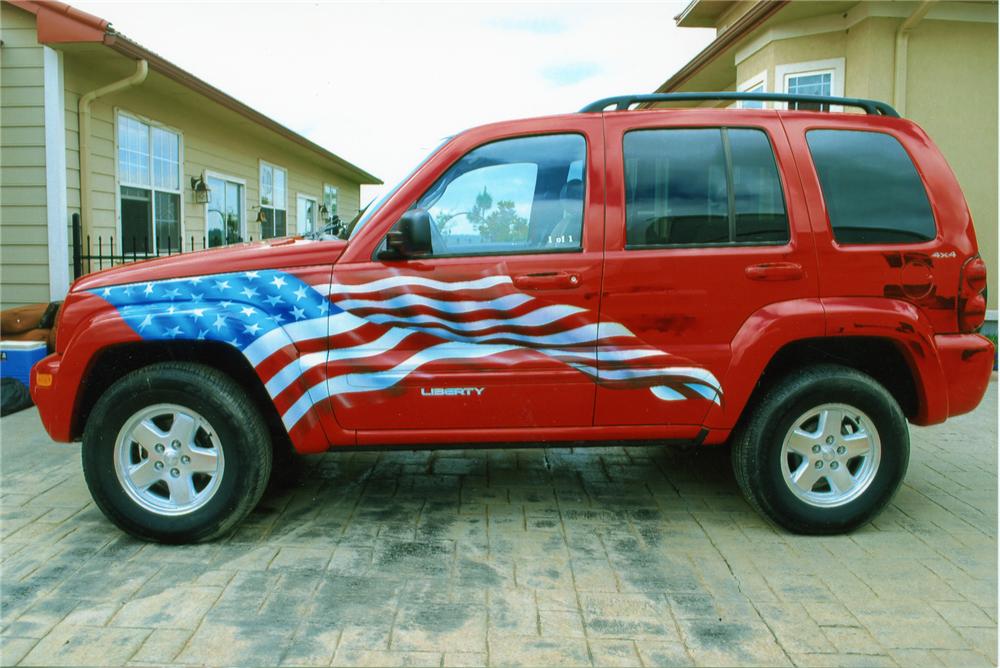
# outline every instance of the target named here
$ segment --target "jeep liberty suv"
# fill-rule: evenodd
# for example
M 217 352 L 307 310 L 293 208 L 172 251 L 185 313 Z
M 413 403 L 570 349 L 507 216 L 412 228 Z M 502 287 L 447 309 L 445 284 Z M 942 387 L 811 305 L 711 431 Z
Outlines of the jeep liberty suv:
M 203 541 L 230 531 L 258 502 L 273 467 L 288 454 L 364 447 L 621 441 L 731 445 L 736 480 L 752 506 L 790 531 L 822 534 L 847 531 L 869 520 L 889 501 L 907 471 L 908 424 L 929 425 L 972 410 L 984 395 L 994 361 L 993 344 L 975 333 L 984 320 L 986 275 L 966 202 L 953 173 L 924 131 L 882 102 L 747 92 L 611 97 L 572 114 L 491 124 L 453 136 L 335 238 L 269 240 L 119 266 L 76 280 L 58 315 L 56 350 L 33 370 L 32 393 L 48 433 L 58 442 L 82 440 L 84 476 L 98 507 L 123 530 L 150 541 Z M 710 99 L 764 101 L 775 109 L 634 108 L 652 103 Z

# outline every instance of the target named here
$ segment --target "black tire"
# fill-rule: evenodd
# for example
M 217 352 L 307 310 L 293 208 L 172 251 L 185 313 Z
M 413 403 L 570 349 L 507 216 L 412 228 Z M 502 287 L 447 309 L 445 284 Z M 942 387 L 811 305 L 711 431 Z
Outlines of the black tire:
M 141 368 L 123 377 L 104 392 L 89 415 L 83 437 L 82 457 L 85 479 L 96 504 L 110 520 L 123 530 L 140 539 L 168 543 L 190 543 L 210 540 L 227 533 L 255 507 L 265 489 L 272 467 L 272 446 L 264 419 L 245 391 L 230 377 L 213 368 L 195 363 L 167 362 Z M 157 404 L 172 404 L 188 409 L 201 416 L 209 423 L 224 456 L 224 464 L 214 492 L 203 505 L 185 514 L 167 515 L 151 511 L 133 499 L 119 480 L 114 460 L 118 437 L 125 424 L 139 412 Z
M 298 484 L 303 474 L 303 468 L 301 459 L 296 453 L 287 435 L 273 435 L 272 468 L 268 485 L 268 489 L 281 490 L 291 488 Z
M 732 461 L 736 480 L 748 502 L 763 515 L 782 527 L 797 533 L 822 535 L 848 532 L 868 522 L 889 503 L 905 475 L 909 458 L 909 435 L 906 420 L 898 404 L 885 388 L 871 377 L 854 369 L 836 365 L 816 365 L 788 375 L 767 389 L 761 398 L 748 408 L 748 413 L 734 435 L 732 443 Z M 845 404 L 863 412 L 872 424 L 880 442 L 880 456 L 869 483 L 853 498 L 847 497 L 841 505 L 821 506 L 808 502 L 792 490 L 782 466 L 783 456 L 801 465 L 806 459 L 793 453 L 782 454 L 783 443 L 796 419 L 825 404 Z M 820 482 L 809 491 L 817 489 L 833 494 L 837 491 L 829 482 Z M 817 460 L 830 453 L 817 453 L 813 455 Z

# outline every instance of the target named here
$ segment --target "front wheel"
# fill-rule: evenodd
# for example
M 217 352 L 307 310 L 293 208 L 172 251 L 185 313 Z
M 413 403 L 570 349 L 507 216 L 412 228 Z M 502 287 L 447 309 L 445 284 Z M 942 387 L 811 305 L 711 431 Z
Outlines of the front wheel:
M 191 363 L 161 363 L 134 371 L 111 386 L 100 398 L 89 416 L 83 438 L 83 464 L 85 479 L 97 505 L 111 521 L 129 533 L 142 539 L 173 543 L 195 542 L 212 539 L 232 529 L 256 504 L 264 490 L 271 468 L 271 446 L 266 424 L 248 396 L 231 378 L 213 368 Z
M 757 510 L 781 526 L 798 533 L 829 534 L 849 531 L 872 519 L 890 500 L 905 476 L 909 455 L 909 435 L 905 418 L 897 402 L 879 382 L 854 369 L 832 365 L 818 365 L 790 375 L 772 387 L 756 405 L 734 438 L 732 458 L 736 479 L 746 498 Z

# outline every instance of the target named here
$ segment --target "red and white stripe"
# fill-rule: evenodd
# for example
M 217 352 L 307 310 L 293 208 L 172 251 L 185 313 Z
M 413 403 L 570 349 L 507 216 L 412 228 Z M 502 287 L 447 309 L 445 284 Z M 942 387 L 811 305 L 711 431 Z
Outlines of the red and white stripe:
M 302 277 L 342 310 L 325 317 L 285 324 L 256 339 L 243 353 L 256 368 L 288 429 L 292 429 L 314 406 L 336 395 L 387 390 L 414 372 L 426 372 L 442 365 L 470 365 L 483 370 L 506 368 L 521 363 L 569 365 L 605 386 L 624 388 L 646 387 L 662 400 L 703 399 L 719 402 L 722 392 L 718 380 L 709 371 L 645 344 L 620 323 L 599 322 L 596 313 L 576 306 L 549 303 L 518 291 L 509 276 L 490 276 L 474 280 L 449 282 L 414 276 L 398 275 L 358 284 L 315 282 L 316 275 Z

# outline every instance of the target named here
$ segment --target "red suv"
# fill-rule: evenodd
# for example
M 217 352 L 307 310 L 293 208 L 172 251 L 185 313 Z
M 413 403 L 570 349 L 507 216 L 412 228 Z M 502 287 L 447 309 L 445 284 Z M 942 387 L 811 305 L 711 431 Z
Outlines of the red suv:
M 60 312 L 55 353 L 34 367 L 32 393 L 51 438 L 66 442 L 82 439 L 84 474 L 97 505 L 123 530 L 146 539 L 173 542 L 207 540 L 228 531 L 257 504 L 273 467 L 289 455 L 359 447 L 622 441 L 716 445 L 730 442 L 737 482 L 754 507 L 790 531 L 813 533 L 845 532 L 871 519 L 891 498 L 908 468 L 908 422 L 925 426 L 974 409 L 984 394 L 993 364 L 993 344 L 975 333 L 984 320 L 986 275 L 966 201 L 948 164 L 922 129 L 882 103 L 865 100 L 762 94 L 715 93 L 609 98 L 573 114 L 492 124 L 455 135 L 337 236 L 271 240 L 121 266 L 77 280 Z M 739 99 L 799 109 L 633 108 L 637 103 Z M 848 106 L 867 113 L 837 113 Z

